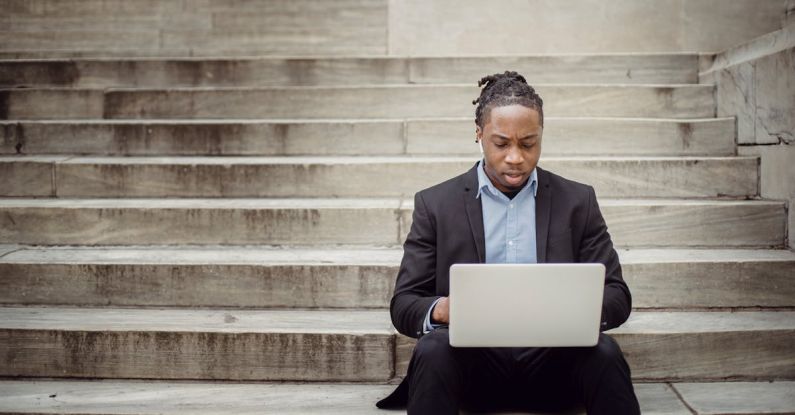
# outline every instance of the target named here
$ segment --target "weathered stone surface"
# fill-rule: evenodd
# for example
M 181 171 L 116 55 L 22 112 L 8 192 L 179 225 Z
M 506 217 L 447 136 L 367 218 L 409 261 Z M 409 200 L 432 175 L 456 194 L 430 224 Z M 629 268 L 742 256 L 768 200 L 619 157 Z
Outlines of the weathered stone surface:
M 20 157 L 0 157 L 0 175 L 3 179 L 0 183 L 0 195 L 6 196 L 21 197 L 51 196 L 55 195 L 55 163 L 66 159 L 66 157 L 37 156 L 20 158 Z
M 137 155 L 263 155 L 464 155 L 477 156 L 480 150 L 466 137 L 474 137 L 474 124 L 471 118 L 424 120 L 346 120 L 334 121 L 312 120 L 205 120 L 139 121 L 107 120 L 0 122 L 0 154 L 48 154 Z M 657 156 L 697 155 L 725 156 L 735 154 L 734 118 L 689 120 L 546 117 L 543 144 L 543 156 L 604 155 L 634 155 Z
M 18 256 L 0 257 L 0 304 L 54 304 L 132 306 L 243 307 L 310 307 L 383 308 L 388 306 L 401 253 L 396 250 L 364 248 L 357 250 L 331 250 L 247 248 L 179 248 L 154 247 L 123 249 L 65 249 L 28 251 Z
M 120 47 L 135 51 L 134 57 L 178 48 L 183 56 L 251 55 L 264 54 L 334 55 L 355 53 L 369 55 L 387 53 L 387 4 L 385 0 L 348 0 L 329 2 L 312 0 L 255 2 L 237 1 L 222 8 L 209 1 L 184 2 L 180 0 L 127 2 L 118 0 L 93 0 L 82 2 L 62 2 L 47 0 L 35 0 L 20 6 L 21 1 L 13 0 L 4 10 L 3 18 L 10 24 L 0 38 L 4 50 L 24 50 L 27 57 L 39 50 L 67 49 L 94 52 L 96 56 Z
M 789 49 L 760 59 L 754 62 L 755 72 L 754 84 L 756 89 L 755 103 L 756 107 L 755 130 L 755 143 L 771 142 L 784 143 L 795 143 L 795 45 Z M 795 27 L 791 36 L 795 39 Z
M 741 147 L 740 151 L 744 154 L 760 156 L 760 180 L 761 196 L 766 198 L 782 200 L 787 200 L 789 204 L 788 214 L 789 218 L 789 246 L 795 249 L 795 146 L 790 145 L 764 146 L 753 146 Z
M 60 197 L 376 197 L 407 196 L 469 170 L 475 162 L 475 158 L 429 157 L 245 157 L 170 157 L 162 158 L 75 157 L 54 163 L 56 184 L 55 193 Z M 709 158 L 700 157 L 656 158 L 627 158 L 597 157 L 564 158 L 544 157 L 538 165 L 569 179 L 590 184 L 601 197 L 752 197 L 758 195 L 757 179 L 758 159 L 751 157 Z M 25 160 L 18 157 L 0 158 L 0 166 L 7 162 Z
M 640 55 L 612 55 L 484 57 L 451 58 L 355 57 L 325 58 L 321 57 L 200 59 L 196 58 L 170 59 L 87 59 L 16 60 L 0 61 L 0 86 L 13 87 L 22 86 L 31 87 L 64 86 L 83 88 L 110 87 L 154 87 L 158 88 L 224 86 L 353 85 L 408 83 L 476 83 L 483 76 L 508 69 L 520 72 L 534 83 L 572 83 L 587 77 L 590 83 L 618 83 L 677 84 L 694 83 L 697 79 L 696 55 L 678 54 Z
M 795 77 L 792 70 L 795 65 L 795 45 L 774 54 L 759 57 L 750 61 L 742 61 L 714 72 L 717 88 L 717 112 L 719 116 L 736 116 L 738 128 L 738 144 L 774 144 L 795 142 L 795 117 L 792 110 L 795 106 Z M 790 36 L 795 38 L 795 28 L 792 28 Z
M 310 154 L 321 155 L 376 155 L 399 154 L 404 152 L 404 123 L 400 121 L 356 120 L 327 121 L 291 120 L 276 121 L 260 120 L 234 120 L 226 121 L 196 120 L 152 121 L 83 120 L 79 121 L 38 121 L 15 123 L 1 123 L 4 134 L 0 139 L 0 153 L 49 154 L 148 155 L 302 155 Z
M 570 118 L 544 117 L 543 156 L 606 155 L 645 155 L 654 156 L 677 155 L 731 155 L 735 153 L 734 132 L 734 120 L 730 118 L 693 120 L 589 118 Z M 475 129 L 473 119 L 460 120 L 416 120 L 407 122 L 407 152 L 411 154 L 455 154 L 459 153 L 480 154 L 474 141 Z
M 219 310 L 65 309 L 51 308 L 1 308 L 0 353 L 5 359 L 0 369 L 5 376 L 44 376 L 158 378 L 166 379 L 315 380 L 386 380 L 405 367 L 408 339 L 398 339 L 396 373 L 393 364 L 395 342 L 387 311 L 273 311 Z M 610 332 L 619 342 L 633 370 L 633 378 L 640 380 L 683 380 L 773 377 L 792 377 L 795 353 L 790 346 L 795 335 L 795 312 L 635 312 L 625 325 Z
M 625 325 L 607 332 L 618 341 L 631 368 L 633 379 L 647 381 L 684 381 L 773 378 L 791 378 L 795 373 L 795 350 L 790 346 L 795 339 L 795 312 L 646 312 L 634 311 Z M 404 374 L 411 355 L 413 339 L 399 335 L 396 344 L 397 355 L 396 374 L 400 376 Z
M 155 414 L 213 414 L 221 412 L 232 412 L 239 414 L 283 413 L 288 414 L 381 414 L 385 412 L 374 407 L 374 402 L 386 396 L 394 389 L 396 385 L 378 384 L 288 383 L 270 384 L 171 382 L 111 381 L 61 381 L 55 380 L 29 381 L 8 380 L 0 382 L 0 412 L 26 413 L 35 411 L 39 413 L 83 414 L 102 411 L 107 414 L 144 415 Z M 668 384 L 636 384 L 635 389 L 643 413 L 654 415 L 686 415 L 690 414 Z M 390 414 L 404 414 L 406 411 L 389 411 Z
M 777 202 L 747 201 L 648 200 L 609 200 L 600 200 L 600 208 L 605 219 L 614 244 L 619 247 L 763 247 L 780 247 L 784 244 L 785 231 L 784 205 Z M 402 207 L 400 241 L 404 240 L 410 228 L 413 201 L 404 201 Z
M 742 382 L 720 383 L 686 383 L 674 384 L 675 388 L 690 406 L 699 414 L 727 414 L 787 414 L 795 412 L 795 382 L 781 381 L 774 382 Z
M 0 89 L 0 120 L 49 118 L 64 119 L 89 118 L 103 118 L 103 92 L 99 90 L 52 89 Z
M 644 51 L 649 52 L 671 51 L 681 52 L 704 51 L 716 52 L 780 28 L 786 7 L 785 0 L 771 0 L 763 1 L 743 0 L 726 3 L 718 0 L 608 1 L 590 0 L 564 4 L 549 0 L 497 3 L 484 12 L 477 1 L 434 0 L 390 0 L 389 5 L 389 53 L 398 55 L 427 56 L 494 53 L 525 54 L 531 53 L 634 52 Z M 527 24 L 529 18 L 534 22 L 531 26 Z
M 397 200 L 367 199 L 359 200 L 337 199 L 210 199 L 190 200 L 168 199 L 119 199 L 53 200 L 3 199 L 0 203 L 4 215 L 0 216 L 0 241 L 13 243 L 98 245 L 105 244 L 294 244 L 299 243 L 322 244 L 359 244 L 392 245 L 397 243 Z
M 472 100 L 480 92 L 476 86 L 450 85 L 394 85 L 390 86 L 251 88 L 239 89 L 179 89 L 161 90 L 113 89 L 106 92 L 104 118 L 124 119 L 137 118 L 313 118 L 365 118 L 454 117 L 469 116 L 473 113 Z M 657 86 L 581 85 L 566 86 L 538 85 L 538 91 L 545 101 L 545 114 L 559 116 L 658 117 L 702 118 L 715 116 L 715 106 L 712 86 L 702 85 Z M 39 118 L 48 115 L 39 112 Z
M 400 207 L 397 199 L 78 199 L 72 200 L 0 199 L 0 243 L 101 245 L 176 244 L 360 244 L 395 245 L 403 242 L 411 221 L 412 203 L 405 200 Z M 706 246 L 710 247 L 745 246 L 762 247 L 783 246 L 785 231 L 784 205 L 779 202 L 755 201 L 639 200 L 608 200 L 601 200 L 601 206 L 615 244 L 620 247 L 667 246 L 689 247 Z
M 374 249 L 369 247 L 337 249 L 302 247 L 279 248 L 259 247 L 217 247 L 195 248 L 154 246 L 146 247 L 71 248 L 33 248 L 9 247 L 7 255 L 0 257 L 0 303 L 9 304 L 99 306 L 271 307 L 309 307 L 388 308 L 402 252 L 397 249 Z M 795 307 L 795 287 L 792 283 L 795 254 L 785 250 L 642 250 L 620 250 L 624 278 L 632 290 L 634 308 L 783 307 Z
M 3 361 L 0 372 L 4 376 L 52 376 L 126 378 L 352 381 L 384 381 L 392 377 L 394 340 L 388 316 L 381 312 L 355 311 L 335 312 L 219 310 L 67 309 L 1 308 L 0 351 Z
M 631 290 L 634 308 L 692 308 L 725 307 L 795 307 L 795 287 L 793 283 L 795 264 L 795 254 L 787 250 L 698 250 L 660 249 L 644 250 L 619 250 L 624 278 Z

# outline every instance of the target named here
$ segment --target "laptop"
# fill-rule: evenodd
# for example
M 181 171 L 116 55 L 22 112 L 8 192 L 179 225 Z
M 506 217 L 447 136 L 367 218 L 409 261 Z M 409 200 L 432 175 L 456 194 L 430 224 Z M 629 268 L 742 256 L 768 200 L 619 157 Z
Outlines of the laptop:
M 450 269 L 449 307 L 450 311 L 449 337 L 451 346 L 460 347 L 551 347 L 594 346 L 598 343 L 605 275 L 604 264 L 577 263 L 573 264 L 453 264 Z

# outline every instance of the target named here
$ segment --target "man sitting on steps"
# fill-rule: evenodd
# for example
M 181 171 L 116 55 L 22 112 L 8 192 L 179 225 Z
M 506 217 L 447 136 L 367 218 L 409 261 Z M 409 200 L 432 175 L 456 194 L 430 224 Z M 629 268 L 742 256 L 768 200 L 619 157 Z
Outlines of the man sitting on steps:
M 483 87 L 475 111 L 476 135 L 484 158 L 466 173 L 415 194 L 413 222 L 404 245 L 404 253 L 390 307 L 392 322 L 401 334 L 418 338 L 405 379 L 391 395 L 377 404 L 381 409 L 408 406 L 408 414 L 457 414 L 460 408 L 475 410 L 511 409 L 548 411 L 584 404 L 588 414 L 640 414 L 631 379 L 630 369 L 617 343 L 601 332 L 595 347 L 546 348 L 457 348 L 450 346 L 447 327 L 448 311 L 449 267 L 456 263 L 598 262 L 606 266 L 606 274 L 600 331 L 618 326 L 627 320 L 631 309 L 631 297 L 592 187 L 571 181 L 537 167 L 541 151 L 543 127 L 543 101 L 516 71 L 483 77 L 478 85 Z

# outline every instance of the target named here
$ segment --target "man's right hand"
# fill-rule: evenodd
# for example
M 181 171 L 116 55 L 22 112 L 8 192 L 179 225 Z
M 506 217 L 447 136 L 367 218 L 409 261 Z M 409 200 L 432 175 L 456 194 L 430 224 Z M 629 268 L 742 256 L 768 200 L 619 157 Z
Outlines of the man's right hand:
M 432 311 L 431 318 L 431 322 L 434 324 L 449 324 L 449 297 L 441 297 L 439 301 L 435 305 Z

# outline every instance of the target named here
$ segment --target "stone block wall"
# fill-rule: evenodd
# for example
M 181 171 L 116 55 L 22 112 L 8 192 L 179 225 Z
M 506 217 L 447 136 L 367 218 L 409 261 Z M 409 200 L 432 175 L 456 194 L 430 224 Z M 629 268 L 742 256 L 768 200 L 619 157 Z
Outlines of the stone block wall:
M 780 30 L 765 35 L 745 44 L 727 50 L 715 56 L 702 57 L 701 83 L 715 83 L 717 87 L 717 116 L 736 116 L 738 151 L 741 155 L 760 156 L 760 188 L 762 198 L 789 200 L 789 243 L 791 248 L 795 248 L 795 161 L 795 20 Z
M 48 0 L 3 0 L 0 9 L 0 58 L 79 56 L 189 56 L 292 55 L 308 56 L 351 55 L 430 56 L 572 53 L 675 52 L 716 52 L 782 27 L 783 22 L 792 20 L 793 0 L 501 0 L 486 2 L 475 0 Z

